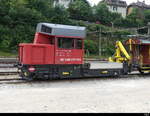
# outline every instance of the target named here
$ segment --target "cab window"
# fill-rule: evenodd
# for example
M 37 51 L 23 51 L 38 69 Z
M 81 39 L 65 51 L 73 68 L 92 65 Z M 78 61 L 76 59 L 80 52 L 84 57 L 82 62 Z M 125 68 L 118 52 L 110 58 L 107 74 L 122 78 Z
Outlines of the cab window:
M 49 38 L 49 41 L 50 45 L 54 45 L 55 40 L 53 39 L 55 38 Z
M 73 49 L 74 47 L 74 39 L 72 38 L 58 38 L 58 47 L 60 48 L 69 49 Z
M 82 40 L 80 39 L 76 39 L 76 49 L 82 49 Z

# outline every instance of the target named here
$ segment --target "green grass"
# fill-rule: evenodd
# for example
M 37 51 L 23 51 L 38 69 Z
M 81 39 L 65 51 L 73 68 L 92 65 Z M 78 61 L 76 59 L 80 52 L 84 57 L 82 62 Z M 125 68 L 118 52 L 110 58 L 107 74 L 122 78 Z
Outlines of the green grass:
M 0 56 L 1 58 L 6 57 L 12 57 L 10 58 L 14 57 L 17 57 L 19 55 L 17 53 L 13 53 L 9 52 L 0 51 Z

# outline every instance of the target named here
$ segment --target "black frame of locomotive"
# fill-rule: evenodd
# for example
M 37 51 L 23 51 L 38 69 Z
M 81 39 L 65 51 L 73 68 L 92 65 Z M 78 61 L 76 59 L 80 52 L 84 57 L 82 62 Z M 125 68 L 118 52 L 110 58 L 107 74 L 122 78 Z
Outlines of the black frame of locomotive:
M 119 76 L 128 74 L 128 72 L 129 72 L 127 63 L 123 63 L 123 68 L 119 68 L 113 69 L 115 68 L 94 69 L 90 69 L 90 64 L 88 63 L 84 63 L 86 64 L 77 65 L 73 64 L 63 65 L 30 65 L 23 65 L 19 64 L 17 65 L 19 74 L 22 79 L 30 80 L 39 79 L 46 80 L 51 79 L 49 80 L 58 79 L 71 79 L 76 78 L 97 77 L 119 77 Z M 35 71 L 34 72 L 30 72 L 29 69 L 30 67 L 34 67 L 35 69 Z

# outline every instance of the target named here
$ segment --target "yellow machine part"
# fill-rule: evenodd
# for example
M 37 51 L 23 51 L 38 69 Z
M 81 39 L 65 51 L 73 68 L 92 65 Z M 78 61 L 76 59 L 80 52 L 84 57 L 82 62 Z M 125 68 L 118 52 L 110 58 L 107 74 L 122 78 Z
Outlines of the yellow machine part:
M 121 42 L 122 41 L 116 41 L 116 50 L 115 54 L 111 57 L 110 56 L 108 60 L 111 62 L 115 62 L 122 63 L 123 61 L 127 61 L 128 59 L 128 61 L 132 58 L 130 56 Z M 123 53 L 124 56 L 122 56 Z

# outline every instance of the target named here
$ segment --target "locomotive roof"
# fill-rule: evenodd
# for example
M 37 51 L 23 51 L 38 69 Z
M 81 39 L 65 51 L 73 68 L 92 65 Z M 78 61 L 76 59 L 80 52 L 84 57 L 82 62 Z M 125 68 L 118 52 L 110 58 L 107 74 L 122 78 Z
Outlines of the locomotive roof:
M 37 26 L 36 32 L 40 32 L 45 34 L 52 35 L 66 36 L 70 36 L 74 37 L 72 36 L 83 38 L 85 38 L 86 34 L 86 27 L 77 26 L 65 25 L 58 24 L 46 23 L 39 23 Z

